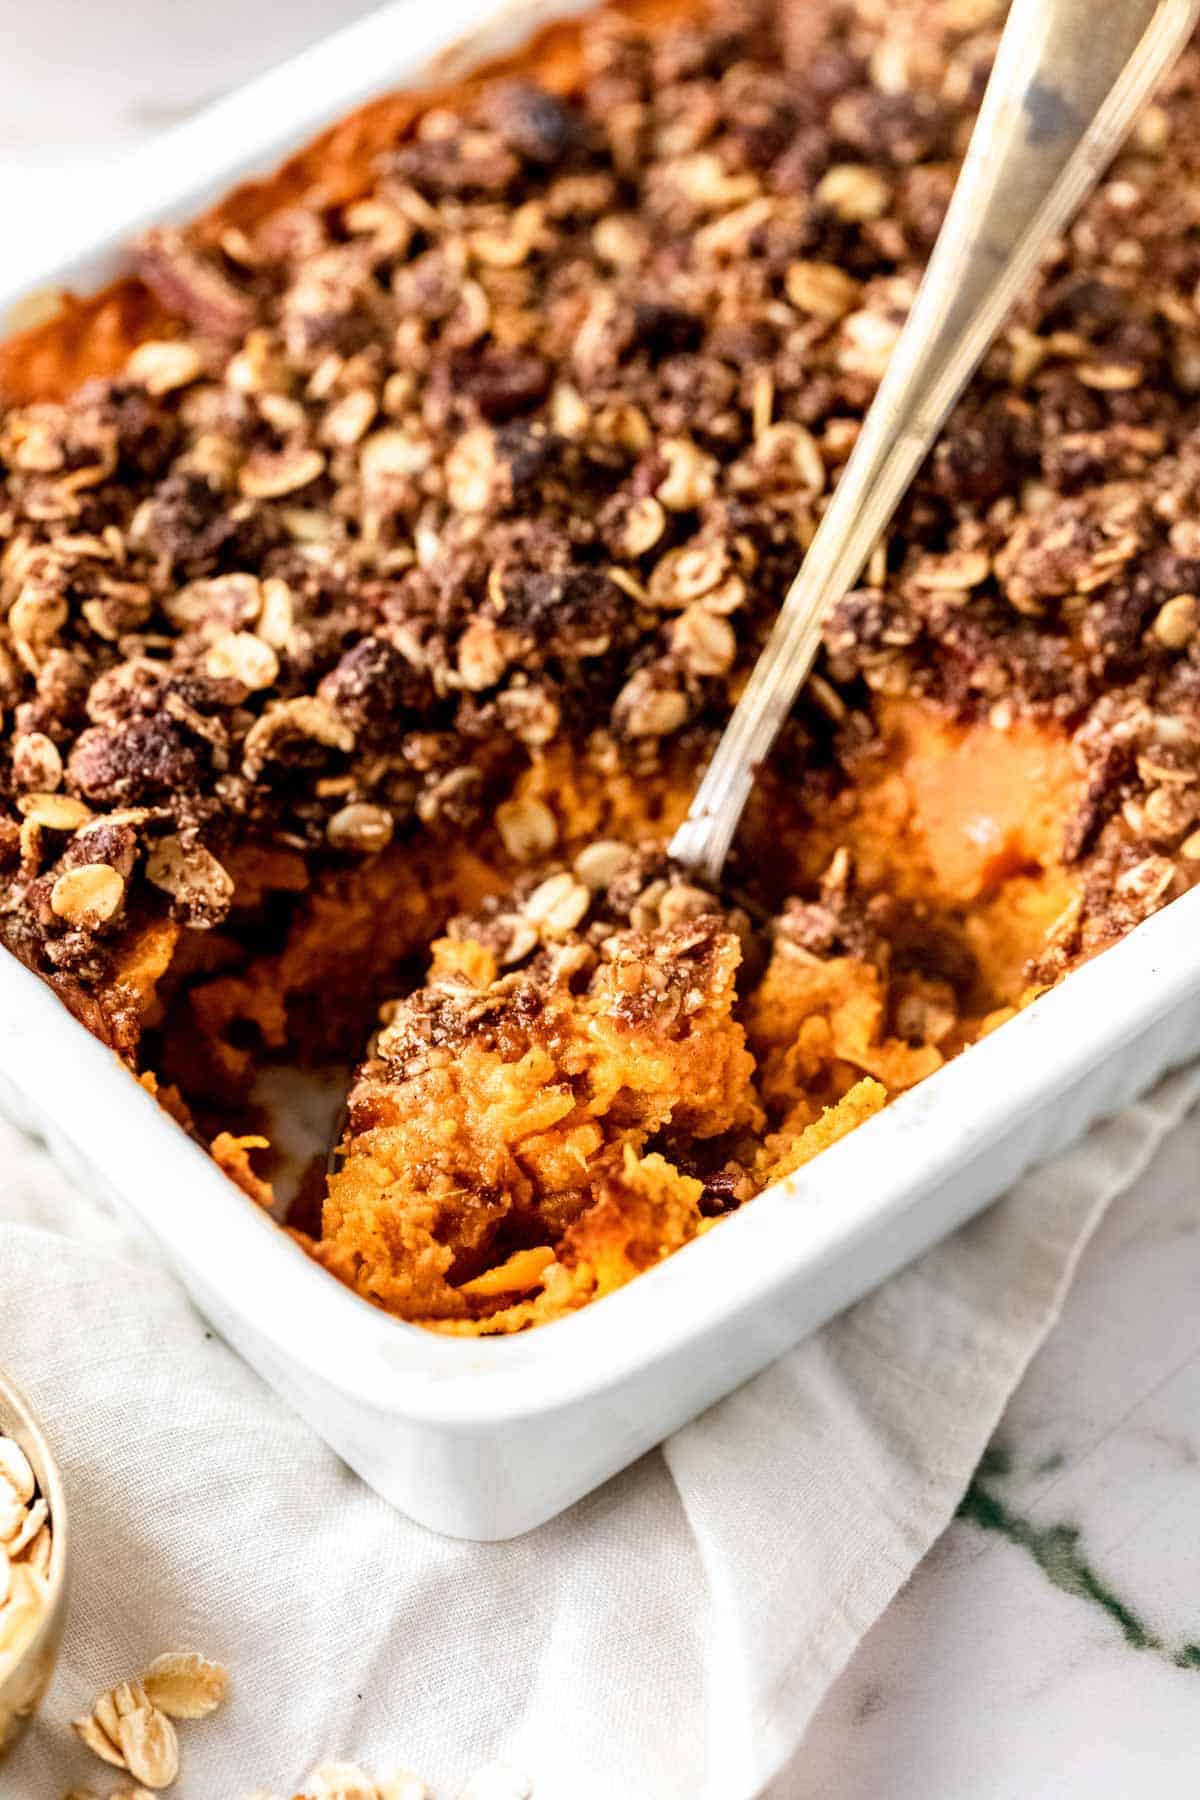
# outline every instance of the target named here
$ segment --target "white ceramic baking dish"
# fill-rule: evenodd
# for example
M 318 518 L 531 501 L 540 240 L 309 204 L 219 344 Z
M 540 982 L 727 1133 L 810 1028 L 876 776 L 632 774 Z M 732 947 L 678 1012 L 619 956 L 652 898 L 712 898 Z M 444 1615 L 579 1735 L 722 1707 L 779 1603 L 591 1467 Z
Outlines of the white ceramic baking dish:
M 1023 1171 L 1200 1050 L 1200 890 L 1185 897 L 803 1170 L 631 1285 L 579 1314 L 517 1338 L 473 1342 L 439 1338 L 389 1318 L 337 1285 L 247 1200 L 31 973 L 0 951 L 0 1106 L 43 1136 L 80 1183 L 129 1209 L 149 1228 L 213 1324 L 375 1489 L 417 1520 L 446 1534 L 500 1540 L 537 1525 L 605 1479 L 1001 1193 Z M 241 92 L 142 152 L 132 185 L 108 196 L 106 216 L 62 222 L 86 243 L 53 267 L 16 273 L 0 311 L 26 293 L 63 284 L 87 290 L 120 268 L 120 245 L 146 222 L 185 217 L 248 173 L 262 170 L 373 92 L 426 79 L 432 59 L 485 12 L 478 0 L 442 0 L 437 10 L 401 0 Z M 579 6 L 514 7 L 455 54 L 451 71 L 521 40 L 535 21 Z

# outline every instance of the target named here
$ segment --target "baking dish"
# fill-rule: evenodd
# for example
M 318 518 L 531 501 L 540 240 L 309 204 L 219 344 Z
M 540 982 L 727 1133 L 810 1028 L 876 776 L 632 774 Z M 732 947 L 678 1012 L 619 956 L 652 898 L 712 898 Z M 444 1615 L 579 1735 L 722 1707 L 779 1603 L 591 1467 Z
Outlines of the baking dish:
M 144 1218 L 216 1324 L 371 1483 L 421 1522 L 464 1536 L 505 1537 L 539 1522 L 592 1486 L 999 1192 L 1031 1159 L 1056 1147 L 1200 1045 L 1200 953 L 1187 940 L 1194 901 L 1183 901 L 807 1169 L 605 1304 L 513 1341 L 438 1340 L 372 1310 L 331 1282 L 238 1193 L 37 981 L 13 963 L 0 968 L 0 1069 L 14 1109 L 44 1131 L 60 1154 Z M 462 5 L 417 24 L 406 6 L 388 10 L 166 140 L 143 192 L 125 192 L 82 255 L 22 287 L 93 286 L 119 267 L 119 244 L 142 224 L 187 214 L 377 88 L 426 78 L 430 53 L 476 10 Z M 453 67 L 519 39 L 547 9 L 508 11 L 499 26 L 457 53 Z

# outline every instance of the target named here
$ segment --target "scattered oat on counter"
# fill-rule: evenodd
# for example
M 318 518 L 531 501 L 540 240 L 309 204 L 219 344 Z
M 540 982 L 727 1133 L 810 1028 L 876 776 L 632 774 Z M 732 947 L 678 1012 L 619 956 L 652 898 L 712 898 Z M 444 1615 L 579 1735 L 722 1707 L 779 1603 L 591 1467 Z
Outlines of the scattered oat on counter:
M 292 1800 L 434 1800 L 433 1790 L 411 1770 L 399 1769 L 387 1777 L 377 1778 L 355 1764 L 325 1763 L 314 1769 Z M 533 1800 L 533 1785 L 529 1778 L 507 1765 L 493 1763 L 476 1772 L 458 1792 L 455 1800 Z M 259 1789 L 245 1800 L 283 1800 L 279 1796 Z
M 152 1795 L 143 1787 L 124 1787 L 104 1796 L 103 1800 L 152 1800 Z M 91 1789 L 76 1789 L 65 1795 L 65 1800 L 101 1800 Z
M 122 1682 L 98 1697 L 90 1713 L 73 1720 L 73 1727 L 81 1740 L 97 1757 L 117 1768 L 127 1769 L 136 1779 L 152 1789 L 164 1789 L 174 1781 L 179 1771 L 179 1747 L 174 1727 L 168 1717 L 150 1702 L 141 1683 Z
M 228 1691 L 228 1670 L 193 1652 L 170 1652 L 155 1658 L 138 1681 L 120 1683 L 100 1695 L 89 1712 L 71 1722 L 81 1741 L 102 1761 L 130 1773 L 141 1787 L 117 1790 L 108 1800 L 137 1800 L 147 1790 L 161 1790 L 173 1784 L 180 1770 L 180 1750 L 173 1720 L 203 1719 L 221 1705 Z
M 225 1668 L 193 1652 L 173 1652 L 161 1655 L 150 1664 L 143 1677 L 142 1684 L 151 1703 L 172 1719 L 191 1720 L 206 1717 L 222 1704 L 227 1695 L 229 1676 Z
M 432 1790 L 411 1770 L 398 1769 L 388 1776 L 377 1779 L 358 1765 L 346 1763 L 324 1763 L 312 1771 L 294 1800 L 433 1800 Z M 257 1800 L 276 1800 L 272 1795 L 260 1795 Z
M 71 1722 L 81 1741 L 101 1760 L 130 1774 L 135 1782 L 100 1795 L 90 1787 L 70 1789 L 63 1800 L 153 1800 L 154 1793 L 171 1786 L 179 1774 L 180 1754 L 173 1720 L 197 1720 L 208 1716 L 224 1703 L 229 1689 L 228 1670 L 192 1651 L 178 1651 L 161 1654 L 148 1665 L 140 1681 L 120 1683 L 98 1696 L 90 1712 Z M 434 1791 L 411 1769 L 399 1768 L 380 1778 L 349 1762 L 325 1762 L 316 1767 L 289 1800 L 435 1800 Z M 531 1779 L 507 1765 L 495 1762 L 477 1771 L 458 1792 L 454 1800 L 534 1800 Z M 4 1497 L 4 1482 L 33 1490 L 32 1474 L 26 1483 L 21 1465 L 6 1460 L 9 1440 L 0 1438 L 0 1500 Z M 245 1800 L 283 1800 L 282 1796 L 258 1788 Z
M 52 1538 L 47 1501 L 40 1495 L 31 1465 L 16 1440 L 0 1434 L 0 1683 L 15 1666 L 40 1624 L 48 1604 Z

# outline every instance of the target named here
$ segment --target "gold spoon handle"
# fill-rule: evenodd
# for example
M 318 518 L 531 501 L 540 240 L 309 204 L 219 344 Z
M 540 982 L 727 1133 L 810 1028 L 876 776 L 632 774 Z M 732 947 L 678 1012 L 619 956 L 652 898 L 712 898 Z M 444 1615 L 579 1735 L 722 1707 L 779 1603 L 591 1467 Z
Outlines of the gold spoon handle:
M 756 775 L 810 670 L 830 611 L 857 580 L 874 546 L 930 449 L 937 431 L 1042 258 L 1110 161 L 1152 89 L 1183 48 L 1200 13 L 1200 0 L 1014 0 L 960 177 L 916 300 L 848 462 L 764 648 L 670 847 L 672 854 L 710 881 L 717 882 Z

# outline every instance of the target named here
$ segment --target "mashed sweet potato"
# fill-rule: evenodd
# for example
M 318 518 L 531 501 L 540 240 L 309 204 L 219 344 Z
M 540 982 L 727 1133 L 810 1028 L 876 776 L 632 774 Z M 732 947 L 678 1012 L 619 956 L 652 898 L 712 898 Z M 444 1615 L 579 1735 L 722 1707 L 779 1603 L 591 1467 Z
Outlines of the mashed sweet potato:
M 1070 882 L 1043 865 L 1073 801 L 1066 747 L 1053 733 L 962 731 L 917 707 L 893 704 L 877 766 L 866 772 L 815 900 L 786 902 L 767 928 L 695 884 L 659 853 L 603 839 L 456 919 L 434 950 L 422 987 L 384 1008 L 384 1026 L 354 1088 L 338 1170 L 331 1177 L 314 1255 L 360 1293 L 407 1318 L 453 1332 L 505 1332 L 556 1317 L 613 1288 L 703 1231 L 730 1206 L 797 1169 L 900 1092 L 931 1073 L 1003 1009 L 1027 999 L 1026 958 L 1011 958 L 1039 905 L 1061 910 Z M 575 792 L 566 781 L 556 787 L 560 835 L 571 841 Z M 1038 774 L 1036 808 L 1023 804 L 1024 785 L 996 775 Z M 854 854 L 870 861 L 873 892 L 858 885 Z M 973 934 L 976 906 L 985 908 L 987 931 Z M 579 814 L 594 823 L 586 792 Z

